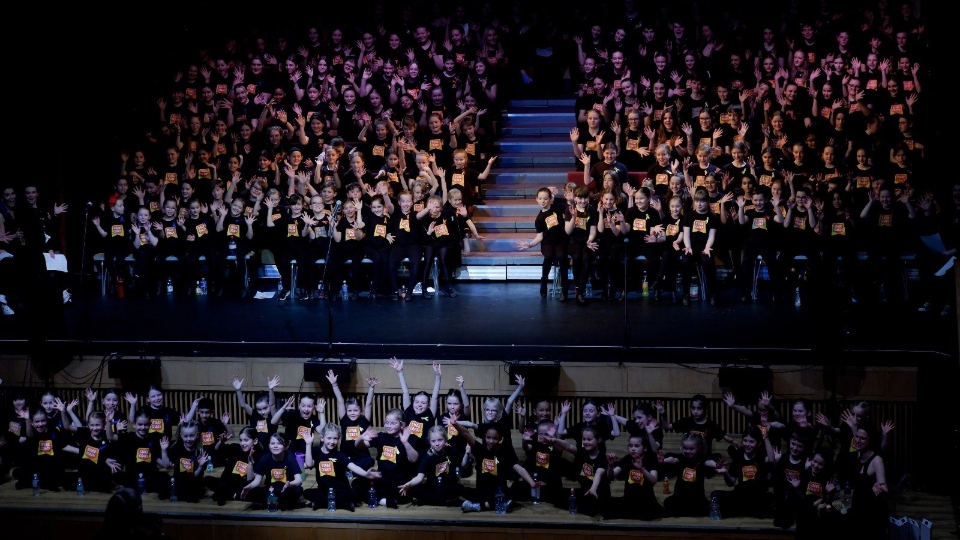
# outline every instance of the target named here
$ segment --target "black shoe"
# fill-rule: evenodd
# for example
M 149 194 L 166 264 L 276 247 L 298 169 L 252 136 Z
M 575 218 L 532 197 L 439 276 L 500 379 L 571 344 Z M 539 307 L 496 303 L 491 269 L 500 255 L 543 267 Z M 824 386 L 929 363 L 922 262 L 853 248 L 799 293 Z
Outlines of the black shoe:
M 432 299 L 433 295 L 433 294 L 424 289 L 422 295 L 423 299 L 427 300 Z
M 360 299 L 360 295 L 359 292 L 355 292 L 350 295 L 350 299 L 351 301 L 355 301 Z
M 310 507 L 312 511 L 316 511 L 319 507 L 318 503 L 316 501 L 312 501 L 310 504 Z
M 547 291 L 545 288 L 541 288 L 540 291 L 540 298 L 546 298 L 547 296 Z
M 413 300 L 413 295 L 408 291 L 404 298 L 404 300 L 408 302 Z
M 292 292 L 288 289 L 283 289 L 285 290 L 282 290 L 279 296 L 279 300 L 283 301 L 288 299 L 290 297 L 291 293 Z
M 709 300 L 710 305 L 712 306 L 716 306 L 716 299 L 715 295 L 710 295 Z
M 351 512 L 355 512 L 355 504 L 351 501 L 352 502 L 348 502 L 345 508 L 347 511 Z
M 448 286 L 446 291 L 449 297 L 454 298 L 456 298 L 458 295 L 454 288 L 452 286 Z
M 387 499 L 386 500 L 386 507 L 394 509 L 398 509 L 398 503 L 397 499 L 389 498 Z
M 568 297 L 567 291 L 565 290 L 561 292 L 560 297 L 560 302 L 562 303 L 567 301 Z
M 684 295 L 682 299 L 682 305 L 685 306 L 690 306 L 690 300 L 689 296 Z
M 578 305 L 585 306 L 587 303 L 585 297 L 581 294 L 577 294 L 576 297 L 576 301 Z

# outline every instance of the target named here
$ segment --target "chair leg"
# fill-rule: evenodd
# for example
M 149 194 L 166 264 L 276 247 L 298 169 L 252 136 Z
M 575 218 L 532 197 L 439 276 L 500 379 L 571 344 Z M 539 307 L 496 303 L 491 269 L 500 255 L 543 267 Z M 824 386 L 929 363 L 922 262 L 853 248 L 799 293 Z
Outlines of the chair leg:
M 560 282 L 561 284 L 560 268 L 558 264 L 554 262 L 553 267 L 553 274 L 554 272 L 552 289 L 550 292 L 550 297 L 556 297 L 560 296 Z
M 751 299 L 755 302 L 757 299 L 758 281 L 759 277 L 762 267 L 763 260 L 761 258 L 757 258 L 754 262 L 753 278 L 752 282 Z

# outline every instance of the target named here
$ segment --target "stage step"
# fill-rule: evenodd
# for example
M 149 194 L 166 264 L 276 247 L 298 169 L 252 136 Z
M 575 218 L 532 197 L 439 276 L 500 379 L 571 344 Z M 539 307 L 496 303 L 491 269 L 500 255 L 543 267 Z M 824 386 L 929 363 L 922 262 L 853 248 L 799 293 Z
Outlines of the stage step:
M 507 216 L 532 218 L 536 216 L 539 208 L 535 203 L 528 201 L 499 201 L 489 197 L 485 205 L 479 205 L 474 208 L 473 220 L 475 221 L 481 217 L 503 217 Z
M 487 184 L 492 184 L 501 187 L 513 184 L 562 184 L 566 182 L 567 172 L 574 169 L 571 167 L 545 167 L 532 170 L 514 170 L 502 169 L 492 177 L 492 182 L 488 177 Z
M 568 125 L 538 126 L 522 126 L 506 125 L 501 129 L 505 139 L 508 137 L 531 136 L 568 136 L 573 124 Z
M 475 220 L 474 222 L 477 229 L 481 234 L 485 232 L 534 232 L 535 228 L 535 215 L 524 218 L 513 216 L 507 216 L 485 217 L 481 220 Z
M 567 98 L 565 99 L 528 99 L 512 100 L 510 103 L 510 109 L 513 110 L 520 108 L 531 108 L 538 107 L 549 108 L 553 107 L 560 108 L 566 107 L 571 109 L 575 106 L 576 100 L 572 98 Z
M 545 125 L 554 126 L 567 126 L 568 130 L 576 125 L 576 119 L 572 109 L 568 112 L 550 111 L 530 111 L 510 112 L 505 115 L 505 124 L 513 126 L 522 125 L 526 126 L 530 125 L 541 126 Z
M 565 152 L 546 152 L 499 155 L 498 161 L 503 169 L 522 167 L 556 167 L 559 165 L 568 165 L 572 171 L 575 164 L 575 159 L 572 150 Z
M 536 137 L 524 138 L 514 137 L 506 138 L 499 143 L 500 155 L 516 153 L 521 153 L 525 154 L 550 152 L 563 153 L 568 153 L 572 155 L 572 144 L 569 137 L 548 136 L 550 137 Z

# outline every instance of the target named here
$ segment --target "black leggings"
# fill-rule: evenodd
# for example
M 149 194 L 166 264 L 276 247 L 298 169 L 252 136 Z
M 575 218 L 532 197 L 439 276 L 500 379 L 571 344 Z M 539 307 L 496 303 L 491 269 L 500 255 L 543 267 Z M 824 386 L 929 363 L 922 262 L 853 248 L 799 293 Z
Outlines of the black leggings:
M 420 269 L 421 259 L 423 255 L 423 248 L 415 244 L 409 245 L 395 245 L 390 249 L 389 264 L 387 273 L 391 289 L 396 292 L 399 288 L 398 281 L 398 275 L 399 267 L 404 258 L 408 259 L 410 264 L 409 285 L 411 288 L 420 278 Z
M 568 275 L 569 263 L 567 255 L 568 244 L 566 242 L 555 244 L 541 242 L 541 253 L 543 257 L 540 292 L 546 294 L 549 278 L 549 274 L 554 261 L 558 262 L 558 270 L 560 274 L 561 290 L 566 292 L 568 285 Z
M 713 255 L 706 255 L 702 253 L 702 249 L 694 249 L 693 255 L 685 255 L 683 259 L 682 286 L 682 291 L 684 296 L 689 296 L 689 289 L 693 273 L 699 268 L 701 271 L 705 282 L 701 284 L 701 297 L 707 297 L 714 294 L 714 288 L 716 268 Z
M 389 244 L 379 249 L 369 245 L 365 247 L 364 252 L 365 257 L 372 261 L 373 269 L 373 282 L 372 287 L 376 292 L 381 293 L 385 292 L 385 278 L 390 266 L 390 247 Z
M 450 287 L 452 284 L 450 271 L 447 262 L 448 253 L 451 247 L 440 245 L 428 245 L 424 247 L 424 256 L 425 266 L 423 272 L 423 283 L 426 283 L 429 277 L 432 260 L 436 256 L 438 263 L 438 280 L 440 283 L 433 284 L 438 290 L 441 282 Z
M 593 260 L 595 256 L 594 252 L 587 247 L 586 242 L 578 242 L 570 241 L 569 248 L 574 281 L 574 285 L 578 294 L 585 294 L 586 286 L 587 282 L 590 278 L 590 273 Z

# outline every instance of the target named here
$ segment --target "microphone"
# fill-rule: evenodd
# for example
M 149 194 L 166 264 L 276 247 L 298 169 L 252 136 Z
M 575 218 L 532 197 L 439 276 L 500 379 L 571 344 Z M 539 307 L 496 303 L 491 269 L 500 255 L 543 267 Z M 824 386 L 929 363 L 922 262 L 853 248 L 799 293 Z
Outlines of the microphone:
M 342 201 L 338 200 L 337 200 L 334 206 L 334 211 L 335 211 L 339 210 L 342 205 Z
M 86 204 L 87 207 L 90 208 L 94 206 L 93 202 L 89 201 Z

